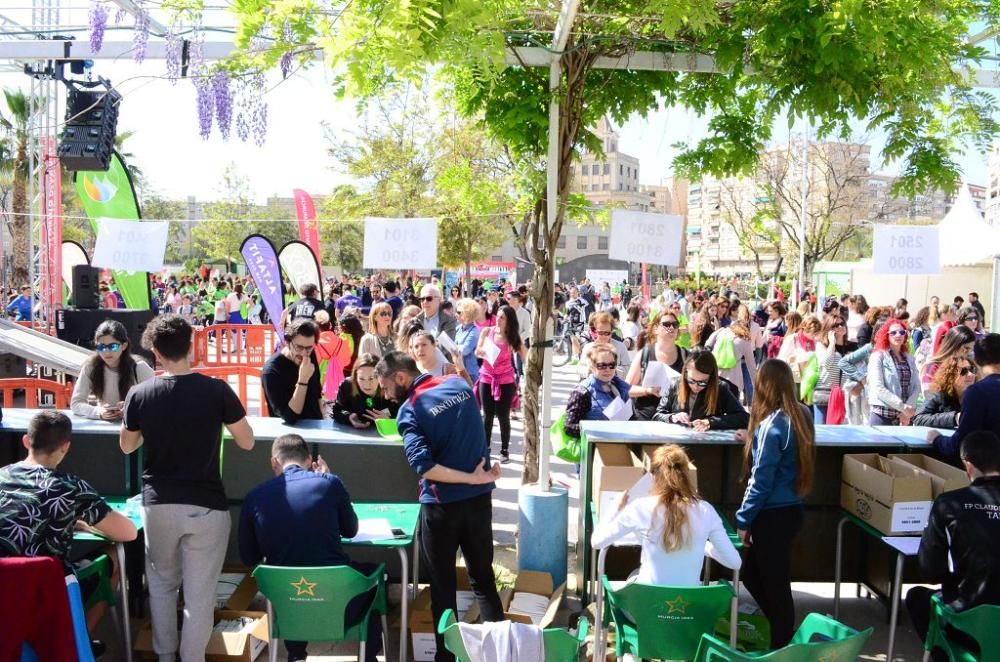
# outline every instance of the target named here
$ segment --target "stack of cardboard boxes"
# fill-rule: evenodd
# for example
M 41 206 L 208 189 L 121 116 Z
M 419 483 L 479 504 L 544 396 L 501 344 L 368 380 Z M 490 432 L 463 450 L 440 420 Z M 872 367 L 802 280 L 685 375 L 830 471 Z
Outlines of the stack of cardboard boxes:
M 885 535 L 920 535 L 926 526 L 933 499 L 943 492 L 967 486 L 969 481 L 964 471 L 924 455 L 916 454 L 897 454 L 884 457 L 874 454 L 848 454 L 843 457 L 842 473 L 841 504 L 843 508 Z

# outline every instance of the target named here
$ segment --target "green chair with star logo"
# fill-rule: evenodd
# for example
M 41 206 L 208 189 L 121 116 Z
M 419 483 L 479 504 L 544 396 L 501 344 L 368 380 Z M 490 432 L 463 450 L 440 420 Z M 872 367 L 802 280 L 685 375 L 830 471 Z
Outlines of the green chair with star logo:
M 730 647 L 728 643 L 710 634 L 703 635 L 694 662 L 850 662 L 857 659 L 873 631 L 872 627 L 862 631 L 855 630 L 827 616 L 816 613 L 809 613 L 787 646 L 770 652 L 746 653 Z
M 383 650 L 387 651 L 387 608 L 384 564 L 380 564 L 369 576 L 347 566 L 303 567 L 285 567 L 260 565 L 252 573 L 259 590 L 267 599 L 267 611 L 270 628 L 269 654 L 271 662 L 277 662 L 277 643 L 279 639 L 312 642 L 360 642 L 360 660 L 365 659 L 365 642 L 369 619 L 382 617 Z M 348 604 L 355 598 L 371 591 L 377 589 L 374 599 L 359 622 L 352 626 L 345 626 L 345 615 Z
M 936 648 L 942 650 L 952 662 L 968 662 L 982 660 L 997 660 L 1000 653 L 1000 631 L 996 626 L 1000 612 L 1000 607 L 993 605 L 980 605 L 961 612 L 956 612 L 942 600 L 940 594 L 934 594 L 931 599 L 932 609 L 930 624 L 924 646 L 925 652 L 924 660 L 929 659 L 930 652 Z M 968 649 L 962 642 L 948 636 L 949 629 L 959 631 L 978 645 L 979 651 Z
M 615 590 L 605 575 L 602 579 L 606 599 L 605 603 L 604 623 L 613 623 L 615 632 L 615 656 L 620 659 L 627 653 L 637 658 L 665 660 L 690 660 L 694 658 L 703 635 L 714 632 L 718 619 L 728 616 L 734 595 L 732 585 L 725 581 L 705 586 L 669 587 L 630 582 Z
M 576 635 L 562 628 L 547 628 L 542 630 L 544 653 L 544 662 L 575 662 L 579 659 L 580 651 L 585 645 L 588 632 L 588 621 L 584 618 L 579 618 Z M 442 615 L 438 625 L 438 634 L 442 635 L 445 644 L 445 648 L 455 656 L 457 662 L 474 662 L 475 658 L 467 651 L 454 611 L 448 608 Z

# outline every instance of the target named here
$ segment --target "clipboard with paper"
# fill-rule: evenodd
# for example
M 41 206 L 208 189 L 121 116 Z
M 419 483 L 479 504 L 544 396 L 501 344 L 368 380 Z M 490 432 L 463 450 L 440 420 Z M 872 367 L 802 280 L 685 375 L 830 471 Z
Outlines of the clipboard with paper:
M 501 351 L 499 347 L 488 335 L 484 337 L 483 343 L 481 348 L 484 354 L 484 358 L 491 366 L 495 366 L 495 362 L 499 357 Z
M 633 408 L 631 400 L 623 400 L 617 396 L 602 412 L 608 420 L 615 421 L 626 421 L 630 420 L 633 414 Z
M 661 395 L 665 393 L 671 383 L 679 374 L 667 365 L 657 361 L 650 361 L 647 366 L 641 382 L 641 387 L 657 387 Z

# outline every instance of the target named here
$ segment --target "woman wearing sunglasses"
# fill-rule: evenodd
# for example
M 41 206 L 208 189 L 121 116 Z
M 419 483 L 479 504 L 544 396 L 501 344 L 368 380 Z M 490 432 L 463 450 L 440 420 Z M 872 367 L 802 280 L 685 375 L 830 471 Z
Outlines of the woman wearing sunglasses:
M 564 428 L 567 434 L 578 438 L 580 434 L 579 424 L 581 420 L 608 420 L 604 412 L 617 398 L 627 402 L 631 396 L 632 386 L 616 374 L 616 368 L 618 364 L 618 354 L 612 345 L 601 343 L 590 344 L 586 357 L 590 368 L 590 375 L 581 382 L 569 395 L 566 406 Z
M 111 421 L 119 420 L 126 395 L 131 387 L 154 377 L 154 370 L 141 359 L 136 359 L 131 355 L 127 331 L 123 324 L 115 320 L 104 320 L 95 331 L 94 341 L 96 351 L 85 363 L 74 386 L 71 402 L 71 409 L 76 416 Z
M 711 352 L 706 350 L 695 350 L 687 357 L 682 374 L 673 381 L 661 399 L 653 418 L 659 421 L 689 426 L 698 432 L 713 430 L 735 430 L 747 427 L 748 413 L 740 404 L 735 394 L 727 382 L 721 380 L 715 358 Z
M 645 377 L 650 363 L 654 362 L 662 364 L 668 369 L 668 373 L 681 374 L 688 353 L 677 344 L 680 325 L 677 315 L 668 309 L 656 313 L 652 318 L 645 332 L 640 335 L 638 344 L 639 350 L 631 363 L 626 379 L 638 395 L 634 395 L 634 412 L 636 420 L 652 420 L 660 400 L 659 387 L 647 387 L 639 386 Z
M 962 398 L 967 388 L 975 383 L 978 371 L 977 367 L 967 355 L 954 355 L 939 366 L 931 385 L 931 391 L 913 421 L 914 425 L 948 429 L 956 429 L 959 422 Z
M 977 309 L 971 306 L 965 306 L 959 310 L 957 320 L 957 325 L 961 326 L 965 326 L 974 332 L 976 341 L 980 339 L 986 334 L 982 329 L 982 319 Z
M 916 412 L 916 403 L 920 393 L 919 378 L 914 358 L 909 351 L 908 332 L 905 323 L 892 317 L 883 324 L 874 338 L 874 349 L 869 359 L 867 375 L 869 404 L 871 408 L 869 425 L 909 425 Z

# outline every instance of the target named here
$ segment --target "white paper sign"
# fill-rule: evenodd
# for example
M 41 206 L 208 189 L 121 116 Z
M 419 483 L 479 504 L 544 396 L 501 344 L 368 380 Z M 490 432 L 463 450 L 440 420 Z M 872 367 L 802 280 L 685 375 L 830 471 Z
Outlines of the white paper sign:
M 876 224 L 874 230 L 873 253 L 873 271 L 877 274 L 892 274 L 907 275 L 940 273 L 939 230 L 938 226 L 913 226 Z
M 365 218 L 365 229 L 363 263 L 364 269 L 435 269 L 437 265 L 437 220 L 433 218 L 415 218 L 397 219 L 375 218 Z
M 388 520 L 384 518 L 371 518 L 369 519 L 360 519 L 358 525 L 358 533 L 351 540 L 355 542 L 375 541 L 392 539 L 395 537 L 392 531 L 392 528 Z
M 617 421 L 627 421 L 632 417 L 633 409 L 631 401 L 624 401 L 617 397 L 602 411 L 608 420 Z
M 609 258 L 614 260 L 676 266 L 681 264 L 681 249 L 684 221 L 682 216 L 647 213 L 614 208 L 611 213 L 611 226 L 609 242 Z
M 906 556 L 916 556 L 919 549 L 921 538 L 920 536 L 883 536 L 883 539 L 887 544 Z
M 168 233 L 168 222 L 140 222 L 133 220 L 123 220 L 103 218 L 98 220 L 98 234 L 91 265 L 126 272 L 158 272 L 163 269 L 164 256 Z
M 586 269 L 585 273 L 586 277 L 594 287 L 600 289 L 604 283 L 608 283 L 612 288 L 619 285 L 628 278 L 628 270 L 622 270 Z
M 668 366 L 658 361 L 651 361 L 647 364 L 646 371 L 641 382 L 641 387 L 658 387 L 661 396 L 665 393 L 673 378 L 680 375 Z
M 901 502 L 893 504 L 891 515 L 891 531 L 897 533 L 921 533 L 926 526 L 931 508 L 932 501 L 914 501 L 912 502 Z
M 492 340 L 489 336 L 485 336 L 482 347 L 481 348 L 484 353 L 484 359 L 493 367 L 500 354 L 500 349 Z
M 446 352 L 450 353 L 458 349 L 458 346 L 452 338 L 445 332 L 441 332 L 437 337 L 437 341 L 440 347 Z

